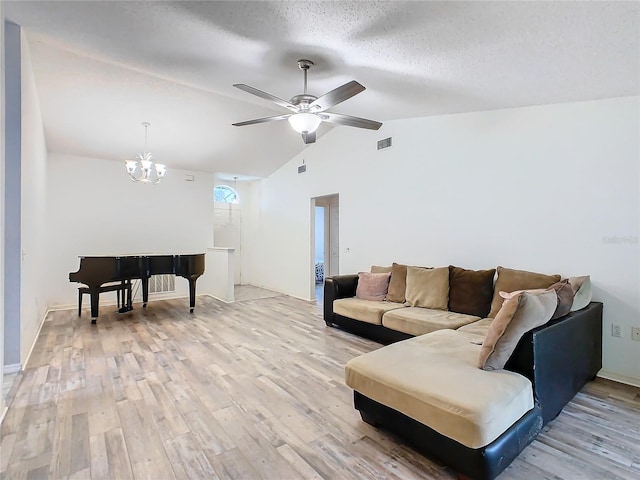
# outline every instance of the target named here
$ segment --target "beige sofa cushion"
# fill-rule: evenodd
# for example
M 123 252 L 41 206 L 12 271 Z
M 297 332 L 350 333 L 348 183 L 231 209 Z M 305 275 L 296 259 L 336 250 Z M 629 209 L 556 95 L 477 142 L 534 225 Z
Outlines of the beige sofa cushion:
M 447 311 L 423 308 L 419 307 L 410 307 L 396 310 L 385 313 L 382 318 L 382 325 L 388 328 L 416 336 L 443 329 L 456 329 L 462 326 L 476 321 L 480 319 L 479 317 Z
M 408 266 L 406 278 L 406 302 L 411 306 L 447 310 L 448 304 L 449 282 L 449 271 L 448 267 L 433 268 L 425 268 Z
M 491 324 L 494 319 L 488 318 L 484 318 L 480 320 L 463 326 L 459 328 L 459 330 L 468 333 L 477 335 L 481 337 L 480 344 L 483 342 L 484 338 L 489 330 Z
M 392 310 L 406 308 L 402 304 L 379 301 L 364 300 L 353 297 L 334 300 L 333 305 L 333 309 L 334 313 L 350 318 L 368 323 L 381 325 L 382 315 L 386 312 Z
M 392 344 L 352 359 L 346 366 L 345 373 L 347 386 L 380 403 L 396 410 L 426 425 L 440 433 L 470 448 L 479 448 L 488 445 L 533 407 L 533 395 L 531 383 L 526 377 L 506 370 L 487 371 L 476 368 L 480 346 L 473 343 L 478 337 L 465 332 L 450 330 L 442 330 Z

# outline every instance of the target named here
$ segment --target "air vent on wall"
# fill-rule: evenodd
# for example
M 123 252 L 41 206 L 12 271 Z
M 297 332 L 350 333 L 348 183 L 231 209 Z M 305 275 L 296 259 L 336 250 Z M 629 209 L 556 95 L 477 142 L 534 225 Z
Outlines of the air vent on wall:
M 388 137 L 377 142 L 377 150 L 388 148 L 392 146 L 392 137 Z
M 306 165 L 304 163 L 304 159 L 302 165 L 298 166 L 298 174 L 300 174 L 306 172 Z

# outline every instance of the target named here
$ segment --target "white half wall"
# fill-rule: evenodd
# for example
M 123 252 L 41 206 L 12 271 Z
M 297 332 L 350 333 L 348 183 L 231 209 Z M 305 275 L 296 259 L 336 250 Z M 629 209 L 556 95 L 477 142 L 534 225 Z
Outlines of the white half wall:
M 213 204 L 212 200 L 213 174 L 172 169 L 168 159 L 168 175 L 157 185 L 133 183 L 125 171 L 124 162 L 71 156 L 50 152 L 48 170 L 48 227 L 46 283 L 50 286 L 49 306 L 77 306 L 77 284 L 69 282 L 68 274 L 79 269 L 79 255 L 105 255 L 147 253 L 203 253 L 213 245 Z M 188 282 L 177 277 L 175 296 L 188 296 Z M 115 295 L 102 294 L 101 305 L 109 301 L 115 301 Z M 186 174 L 195 176 L 194 181 L 185 181 Z M 170 295 L 151 295 L 150 300 Z
M 23 368 L 34 343 L 47 309 L 46 293 L 47 287 L 43 271 L 46 260 L 47 235 L 46 229 L 47 189 L 47 148 L 39 100 L 34 77 L 28 43 L 23 30 L 21 36 L 22 89 L 21 184 L 21 313 L 20 358 Z
M 640 385 L 640 342 L 631 341 L 631 326 L 640 326 L 640 256 L 639 249 L 640 195 L 640 97 L 623 98 L 492 111 L 386 122 L 379 132 L 338 126 L 265 180 L 253 184 L 245 198 L 250 204 L 243 213 L 248 228 L 243 229 L 244 281 L 309 299 L 312 263 L 310 198 L 338 192 L 340 196 L 340 273 L 355 273 L 376 264 L 404 263 L 429 266 L 453 264 L 470 269 L 492 268 L 498 265 L 565 276 L 591 274 L 595 299 L 604 302 L 603 374 Z M 391 136 L 393 147 L 377 152 L 376 141 Z M 624 338 L 611 338 L 611 324 L 621 325 Z M 297 166 L 305 159 L 307 173 L 297 174 Z

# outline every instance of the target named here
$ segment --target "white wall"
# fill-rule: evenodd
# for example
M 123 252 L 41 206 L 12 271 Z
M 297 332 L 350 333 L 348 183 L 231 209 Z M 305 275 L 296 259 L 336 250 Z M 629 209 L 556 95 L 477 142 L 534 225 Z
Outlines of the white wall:
M 228 248 L 234 248 L 234 253 L 233 257 L 234 265 L 234 284 L 242 284 L 241 271 L 241 257 L 242 253 L 241 230 L 242 219 L 241 221 L 242 208 L 240 204 L 235 204 L 215 202 L 211 201 L 211 205 L 214 212 L 214 235 L 215 247 Z M 222 182 L 216 182 L 218 185 Z
M 28 43 L 23 31 L 21 37 L 22 87 L 22 122 L 21 203 L 21 245 L 22 253 L 21 276 L 21 337 L 20 356 L 23 367 L 47 310 L 46 291 L 47 287 L 42 271 L 46 261 L 46 216 L 47 194 L 46 184 L 47 162 L 47 149 L 38 95 L 35 83 Z
M 243 231 L 246 282 L 308 299 L 311 289 L 310 198 L 333 193 L 340 193 L 340 271 L 345 273 L 368 269 L 371 264 L 389 264 L 393 261 L 421 265 L 456 265 L 474 269 L 504 266 L 541 272 L 569 275 L 590 274 L 594 285 L 594 298 L 604 302 L 604 375 L 640 384 L 640 343 L 630 340 L 631 327 L 640 325 L 640 262 L 639 247 L 640 187 L 640 98 L 633 97 L 512 109 L 387 122 L 378 133 L 339 126 L 271 176 L 251 187 L 250 227 Z M 376 152 L 376 141 L 392 135 L 393 148 Z M 624 339 L 610 337 L 611 323 L 621 324 Z M 308 172 L 298 175 L 296 167 L 304 157 Z
M 0 198 L 4 199 L 5 136 L 5 71 L 4 48 L 5 44 L 4 35 L 4 19 L 3 2 L 0 1 L 0 39 L 2 40 L 0 48 Z M 4 383 L 4 239 L 5 235 L 4 216 L 4 200 L 0 206 L 0 382 Z M 5 394 L 3 389 L 0 393 L 0 424 L 5 415 Z
M 49 261 L 46 271 L 46 283 L 50 286 L 49 304 L 53 306 L 77 305 L 77 283 L 69 283 L 68 274 L 79 267 L 79 255 L 143 253 L 203 253 L 213 245 L 213 213 L 212 202 L 213 174 L 199 172 L 187 172 L 171 168 L 169 158 L 167 176 L 157 185 L 133 183 L 128 177 L 123 162 L 50 153 L 48 169 L 48 237 L 47 248 Z M 175 295 L 188 295 L 188 282 L 177 278 Z M 195 182 L 184 181 L 186 173 L 195 175 Z M 113 296 L 102 294 L 100 302 L 107 301 Z

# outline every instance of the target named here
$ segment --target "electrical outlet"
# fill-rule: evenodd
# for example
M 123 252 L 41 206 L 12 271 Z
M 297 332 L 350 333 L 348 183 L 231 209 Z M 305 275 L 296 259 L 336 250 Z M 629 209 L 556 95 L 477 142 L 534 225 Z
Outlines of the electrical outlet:
M 621 338 L 622 336 L 621 329 L 620 325 L 617 325 L 613 324 L 612 327 L 612 331 L 611 335 L 614 337 Z
M 640 341 L 640 327 L 632 327 L 632 332 L 631 336 L 632 340 L 639 341 Z

